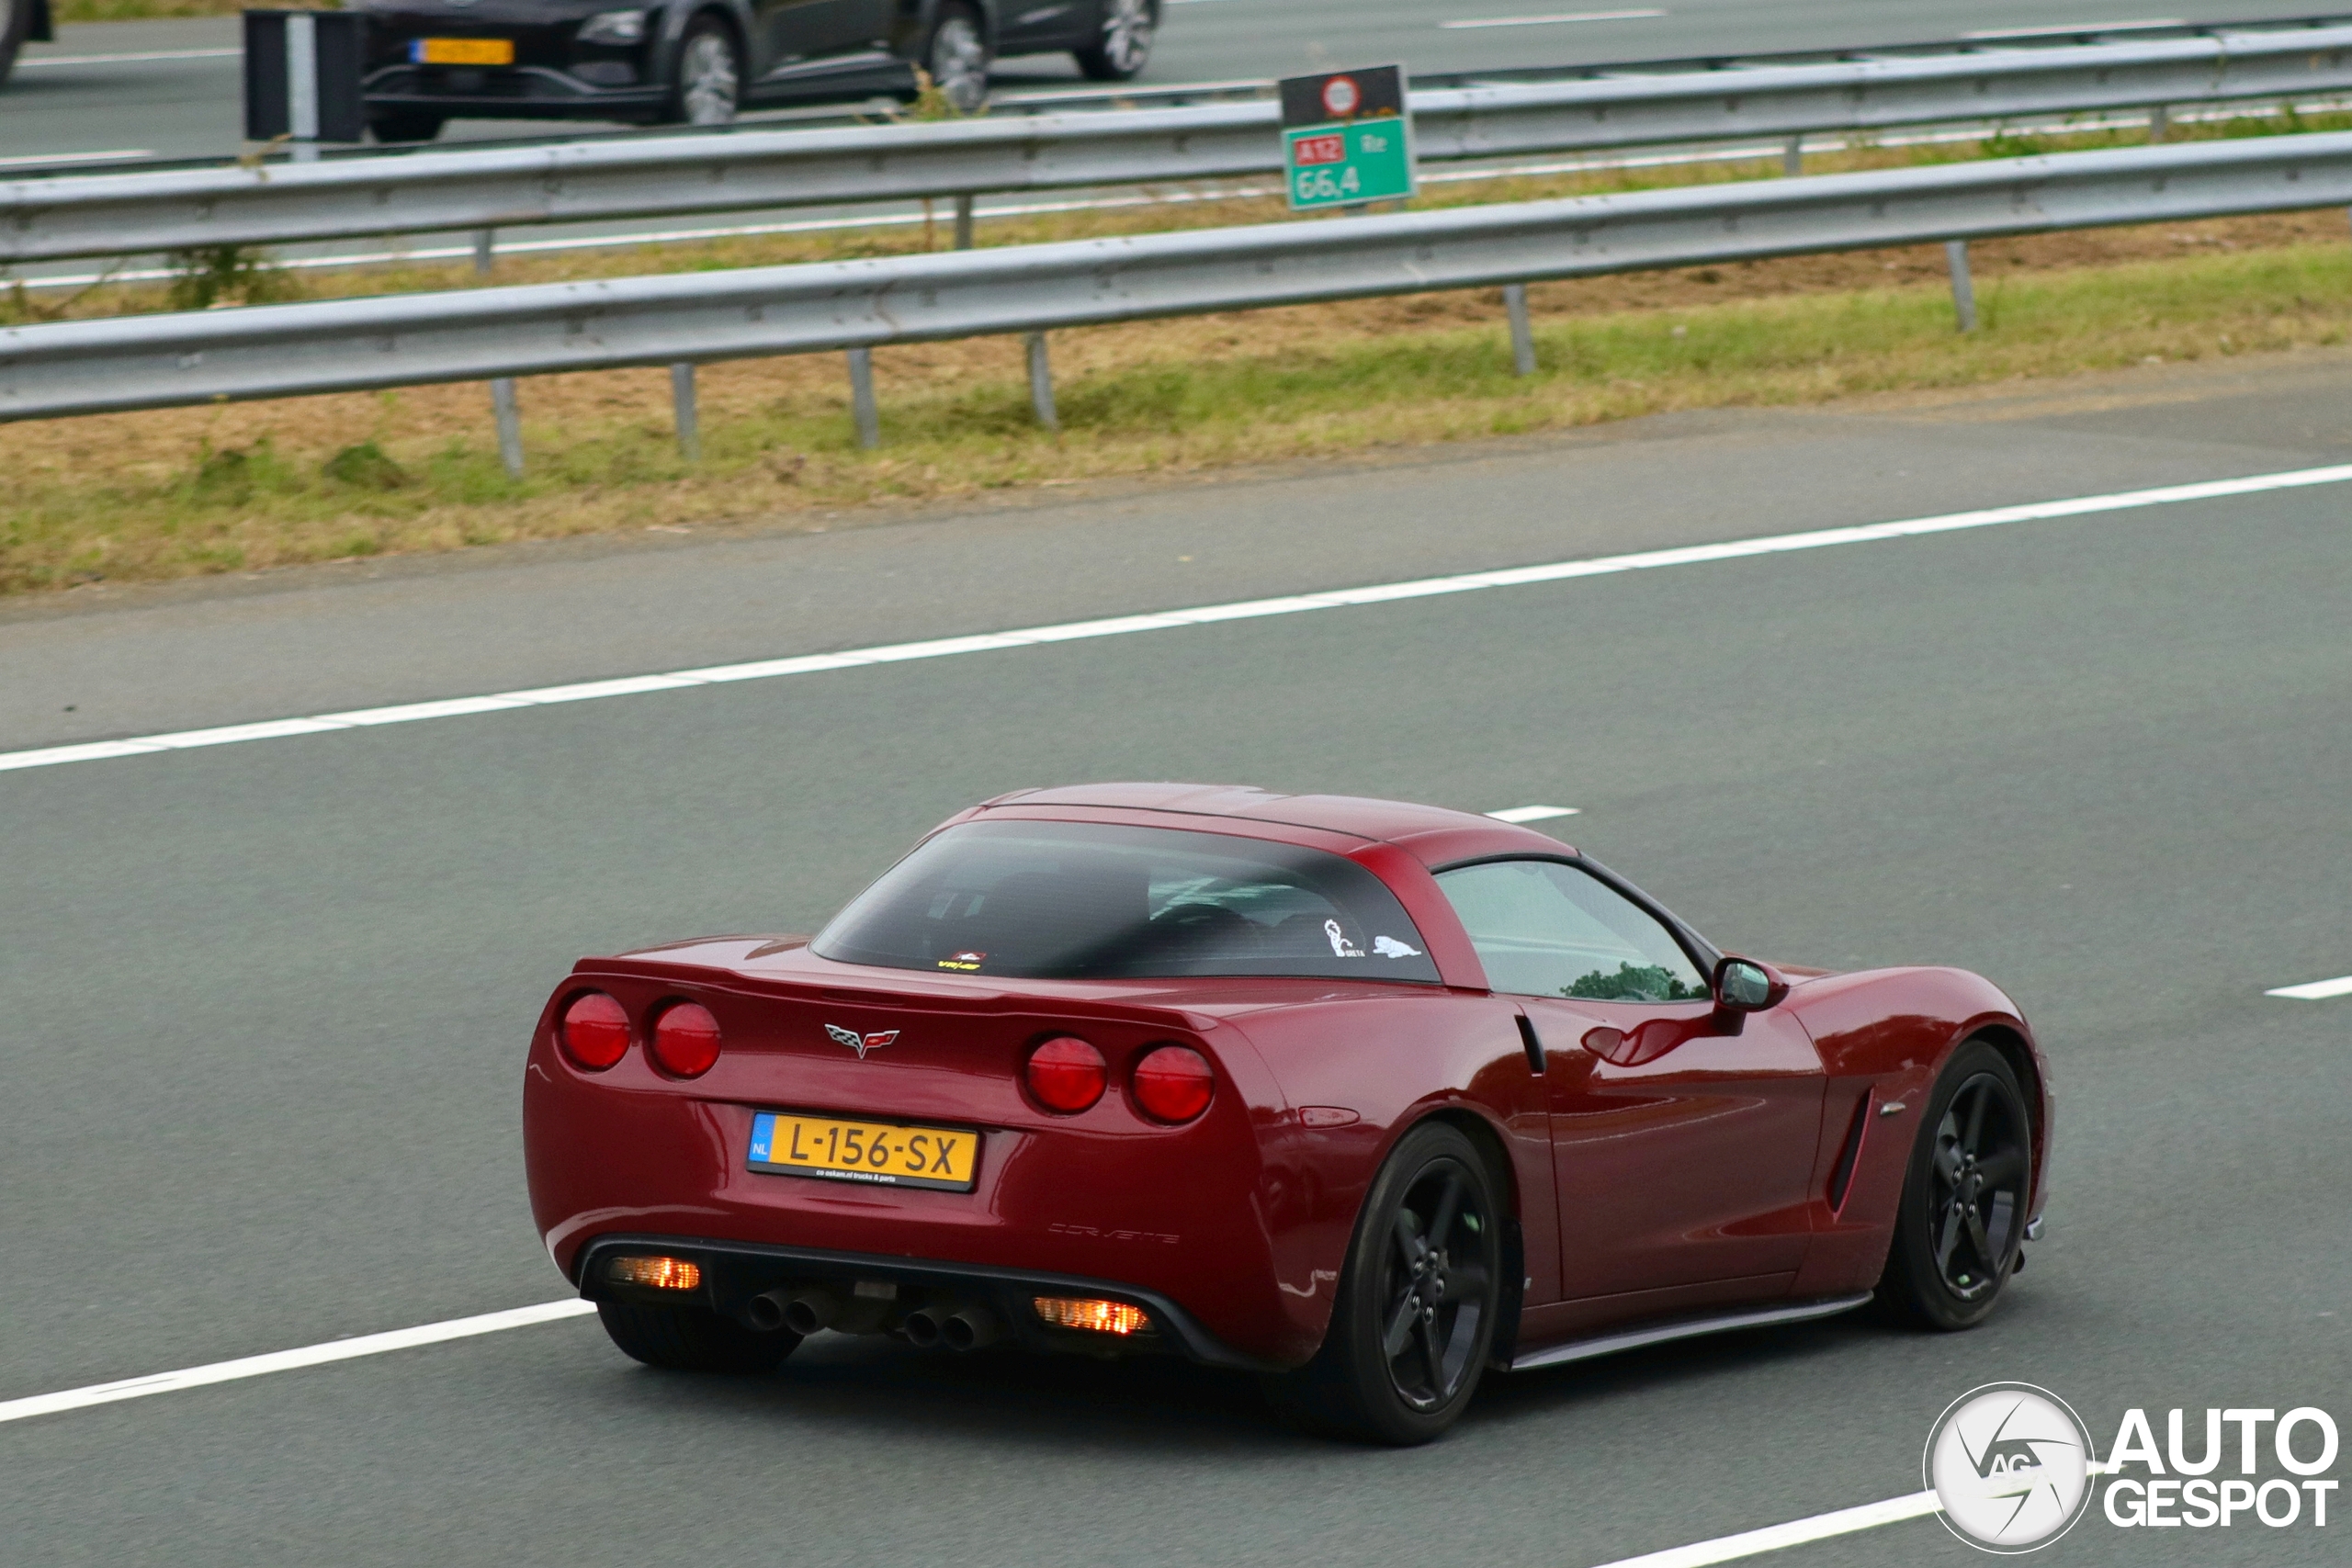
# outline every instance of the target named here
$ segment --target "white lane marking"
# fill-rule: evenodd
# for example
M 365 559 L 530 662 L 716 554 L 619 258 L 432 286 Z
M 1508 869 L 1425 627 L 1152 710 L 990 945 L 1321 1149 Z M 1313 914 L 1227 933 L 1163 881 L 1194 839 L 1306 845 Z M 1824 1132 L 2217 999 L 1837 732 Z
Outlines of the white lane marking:
M 54 164 L 128 161 L 153 156 L 153 150 L 138 149 L 12 156 L 0 159 L 0 168 L 31 165 L 43 166 Z
M 2266 996 L 2301 999 L 2324 999 L 2352 994 L 2352 976 L 2339 977 L 2266 990 Z
M 2189 23 L 2178 18 L 2147 18 L 2113 22 L 2094 22 L 2068 25 L 2044 25 L 2022 28 L 1996 28 L 1965 31 L 1959 36 L 1963 39 L 1973 41 L 1994 41 L 2159 29 L 2186 27 Z
M 8 1422 L 359 1358 L 571 1318 L 594 1313 L 594 1303 L 574 1298 L 140 1377 L 0 1403 L 0 1424 Z
M 1437 24 L 1441 29 L 1456 30 L 1600 22 L 1665 17 L 1668 13 L 1662 9 L 1646 8 L 1609 11 L 1472 19 L 1447 20 Z
M 1484 814 L 1489 818 L 1510 823 L 1521 824 L 1566 817 L 1580 814 L 1579 808 L 1535 805 L 1495 810 Z
M 1935 1493 L 1928 1491 L 1845 1509 L 1742 1533 L 1602 1564 L 1598 1568 L 1702 1568 L 1939 1513 L 1940 1505 Z
M 28 769 L 493 711 L 1034 646 L 1568 580 L 1853 545 L 2352 481 L 2352 465 L 2334 466 L 1911 519 L 1102 619 L 564 685 L 2 753 L 0 771 Z
M 133 62 L 171 62 L 238 57 L 242 55 L 242 48 L 232 47 L 201 50 L 20 58 L 16 64 L 19 70 L 49 67 Z

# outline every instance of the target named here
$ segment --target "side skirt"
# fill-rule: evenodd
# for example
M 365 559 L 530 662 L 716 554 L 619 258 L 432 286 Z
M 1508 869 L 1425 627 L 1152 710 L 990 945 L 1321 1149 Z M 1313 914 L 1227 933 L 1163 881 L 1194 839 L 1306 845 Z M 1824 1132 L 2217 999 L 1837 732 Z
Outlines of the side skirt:
M 1742 1329 L 1804 1322 L 1837 1315 L 1862 1306 L 1872 1299 L 1871 1292 L 1857 1294 L 1777 1307 L 1690 1318 L 1566 1343 L 1520 1354 L 1508 1364 L 1508 1370 L 1518 1371 L 1597 1358 L 1676 1340 Z

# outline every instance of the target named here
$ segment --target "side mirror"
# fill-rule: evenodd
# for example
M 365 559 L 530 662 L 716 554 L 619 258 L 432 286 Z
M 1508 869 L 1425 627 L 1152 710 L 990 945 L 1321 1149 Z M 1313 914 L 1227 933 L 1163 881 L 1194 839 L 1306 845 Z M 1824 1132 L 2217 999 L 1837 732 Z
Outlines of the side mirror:
M 1779 1005 L 1788 995 L 1788 982 L 1765 964 L 1729 954 L 1718 962 L 1713 980 L 1716 1026 L 1721 1033 L 1736 1034 L 1742 1032 L 1746 1014 L 1767 1010 Z

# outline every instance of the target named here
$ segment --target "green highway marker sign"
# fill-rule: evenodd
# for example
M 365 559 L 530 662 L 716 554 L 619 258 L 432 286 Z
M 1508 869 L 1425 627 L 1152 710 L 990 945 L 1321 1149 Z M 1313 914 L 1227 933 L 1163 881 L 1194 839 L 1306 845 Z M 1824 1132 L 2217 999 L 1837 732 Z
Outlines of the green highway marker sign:
M 1288 204 L 1295 211 L 1411 197 L 1416 192 L 1409 117 L 1405 112 L 1405 78 L 1401 66 L 1385 66 L 1283 79 L 1280 85 Z

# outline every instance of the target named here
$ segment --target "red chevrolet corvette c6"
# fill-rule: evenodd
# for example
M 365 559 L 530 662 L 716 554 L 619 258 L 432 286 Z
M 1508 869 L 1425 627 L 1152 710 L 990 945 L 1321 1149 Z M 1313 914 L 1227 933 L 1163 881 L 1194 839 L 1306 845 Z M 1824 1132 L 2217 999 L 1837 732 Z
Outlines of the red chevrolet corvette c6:
M 1276 1400 L 1313 1425 L 1396 1443 L 1429 1440 L 1460 1416 L 1485 1369 L 1537 1367 L 1699 1333 L 1825 1316 L 1871 1302 L 1927 1328 L 1962 1329 L 1988 1314 L 2040 1224 L 2050 1123 L 2047 1065 L 2014 1003 L 1973 973 L 1925 966 L 1836 975 L 1726 955 L 1621 877 L 1547 835 L 1469 814 L 1393 802 L 1179 784 L 1113 784 L 1010 795 L 952 818 L 809 939 L 720 936 L 580 962 L 547 1003 L 526 1064 L 525 1133 L 532 1209 L 551 1255 L 629 1356 L 680 1370 L 766 1371 L 817 1330 L 896 1335 L 917 1345 L 1167 1354 L 1261 1373 Z

